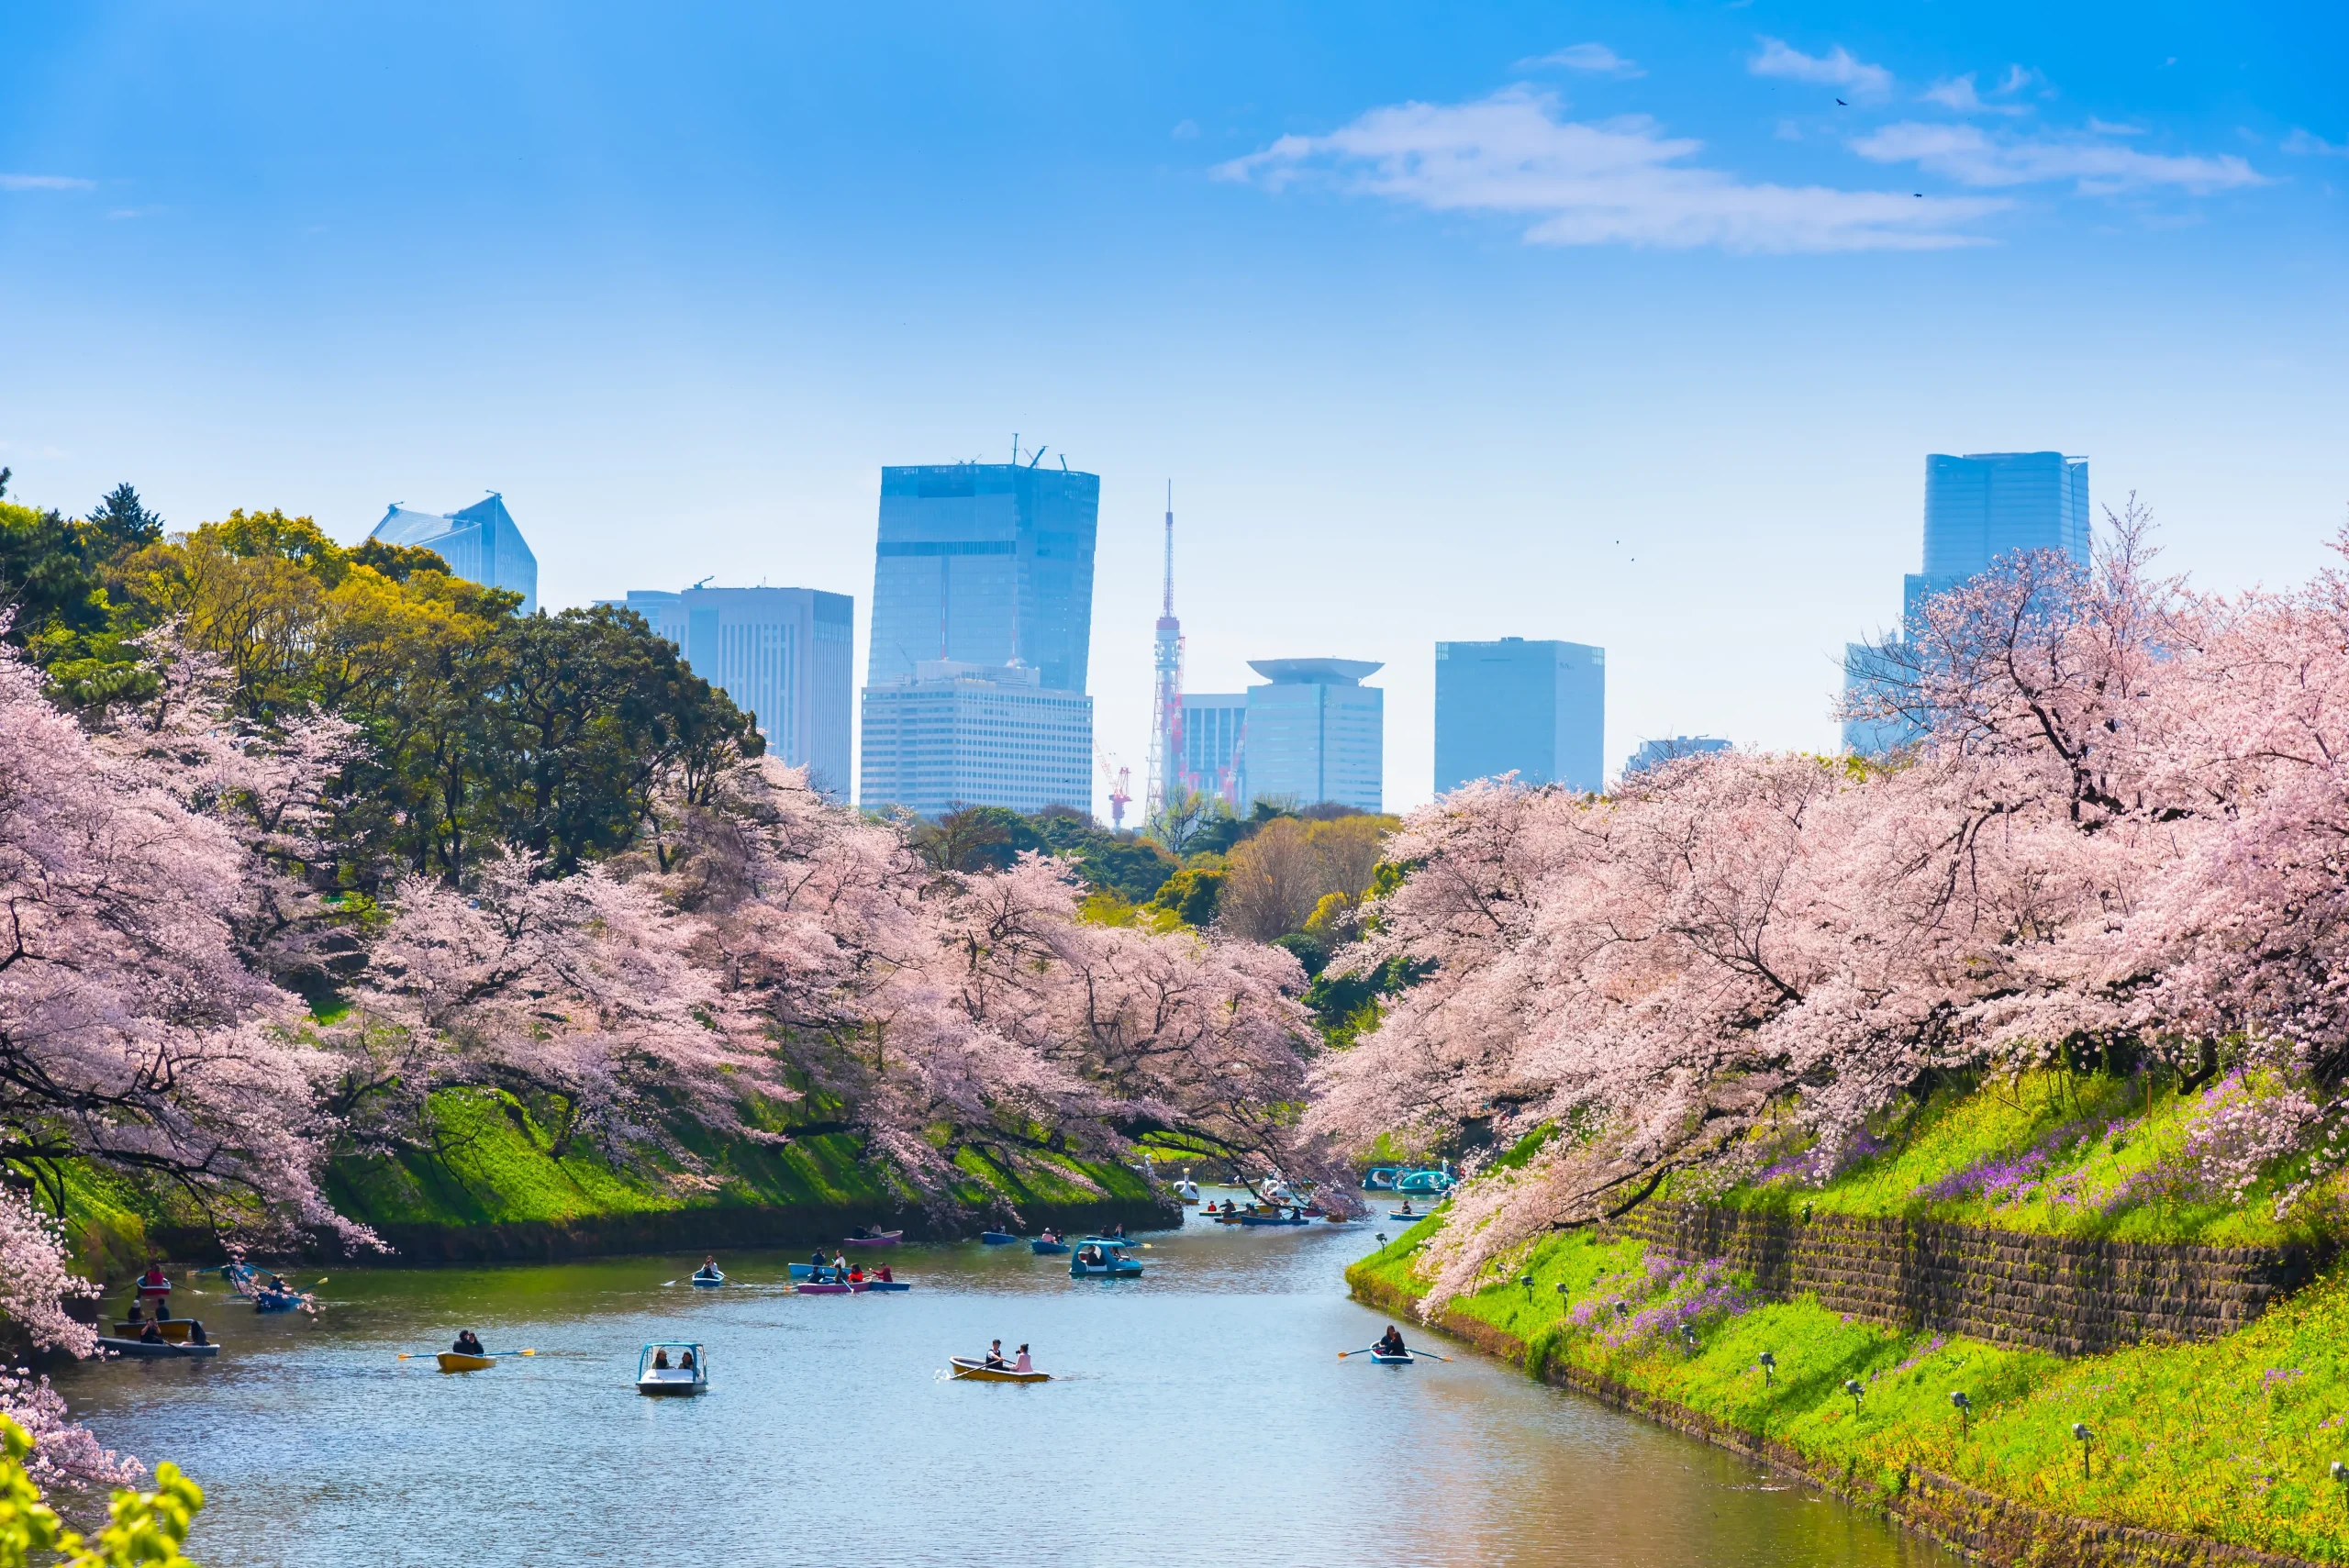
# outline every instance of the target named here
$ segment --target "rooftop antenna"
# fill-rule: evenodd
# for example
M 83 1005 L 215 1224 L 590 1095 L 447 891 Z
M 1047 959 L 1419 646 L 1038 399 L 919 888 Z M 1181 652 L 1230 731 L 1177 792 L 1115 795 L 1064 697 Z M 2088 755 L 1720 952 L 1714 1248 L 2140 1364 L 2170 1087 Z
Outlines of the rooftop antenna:
M 1019 462 L 1019 434 L 1015 432 L 1012 444 L 1012 451 L 1011 463 L 1016 466 Z
M 691 584 L 691 590 L 697 590 L 703 587 L 712 580 L 716 574 L 712 573 Z

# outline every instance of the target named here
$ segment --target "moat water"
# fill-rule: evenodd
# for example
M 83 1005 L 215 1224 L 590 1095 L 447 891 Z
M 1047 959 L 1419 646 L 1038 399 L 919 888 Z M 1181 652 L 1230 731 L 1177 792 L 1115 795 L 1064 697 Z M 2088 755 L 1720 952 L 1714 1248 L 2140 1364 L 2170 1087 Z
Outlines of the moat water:
M 208 1492 L 192 1554 L 209 1568 L 370 1564 L 1265 1564 L 1945 1565 L 1957 1560 L 1877 1520 L 1711 1448 L 1523 1376 L 1426 1334 L 1413 1340 L 1456 1359 L 1391 1369 L 1336 1354 L 1371 1342 L 1385 1321 L 1346 1297 L 1342 1268 L 1373 1247 L 1373 1224 L 1242 1230 L 1198 1224 L 1150 1236 L 1141 1281 L 1073 1282 L 1062 1259 L 1015 1247 L 901 1247 L 885 1255 L 911 1292 L 838 1297 L 791 1295 L 785 1254 L 723 1254 L 729 1286 L 699 1292 L 683 1283 L 698 1258 L 634 1258 L 489 1269 L 330 1269 L 317 1317 L 262 1316 L 213 1295 L 182 1299 L 225 1346 L 217 1362 L 122 1362 L 65 1368 L 58 1385 L 108 1446 L 182 1464 Z M 668 1338 L 706 1344 L 711 1389 L 692 1400 L 641 1398 L 631 1385 L 640 1343 Z M 1025 1386 L 945 1381 L 949 1355 L 978 1353 L 991 1338 L 1027 1343 L 1054 1383 Z M 482 1373 L 442 1375 L 429 1356 L 470 1326 L 494 1349 L 535 1349 Z

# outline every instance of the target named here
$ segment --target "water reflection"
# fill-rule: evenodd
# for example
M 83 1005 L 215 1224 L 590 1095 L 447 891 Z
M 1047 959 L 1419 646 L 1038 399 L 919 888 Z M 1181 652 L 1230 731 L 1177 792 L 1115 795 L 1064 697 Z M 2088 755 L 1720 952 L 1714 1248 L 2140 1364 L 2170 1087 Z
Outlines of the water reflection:
M 1245 1230 L 1199 1225 L 1150 1240 L 1140 1282 L 1072 1282 L 1065 1261 L 1015 1247 L 899 1248 L 890 1258 L 909 1294 L 815 1298 L 788 1292 L 785 1254 L 727 1254 L 728 1288 L 696 1292 L 684 1283 L 698 1256 L 484 1270 L 332 1272 L 319 1319 L 261 1318 L 206 1297 L 224 1353 L 217 1362 L 128 1362 L 68 1370 L 59 1382 L 108 1444 L 181 1462 L 211 1492 L 195 1554 L 208 1564 L 639 1562 L 690 1554 L 734 1563 L 1123 1563 L 1943 1564 L 1955 1560 L 1803 1489 L 1780 1487 L 1739 1460 L 1472 1357 L 1402 1369 L 1335 1357 L 1375 1338 L 1382 1320 L 1344 1298 L 1341 1267 L 1371 1246 L 1369 1226 Z M 644 1400 L 630 1386 L 639 1344 L 685 1337 L 707 1344 L 712 1392 L 697 1400 Z M 1051 1385 L 974 1385 L 941 1379 L 948 1355 L 976 1353 L 993 1338 L 1031 1344 Z M 537 1349 L 484 1373 L 443 1377 L 429 1357 L 468 1326 L 495 1349 Z

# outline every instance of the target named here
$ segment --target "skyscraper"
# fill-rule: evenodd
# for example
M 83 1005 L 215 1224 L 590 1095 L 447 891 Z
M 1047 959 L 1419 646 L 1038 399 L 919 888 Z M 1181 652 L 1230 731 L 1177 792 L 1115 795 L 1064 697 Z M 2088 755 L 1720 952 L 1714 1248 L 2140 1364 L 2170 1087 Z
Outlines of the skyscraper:
M 804 588 L 773 587 L 729 588 L 696 586 L 677 592 L 631 590 L 619 605 L 642 616 L 656 634 L 675 644 L 691 668 L 753 715 L 771 751 L 791 765 L 807 767 L 813 785 L 836 799 L 847 799 L 852 776 L 852 600 L 847 595 Z
M 916 662 L 941 660 L 984 666 L 1021 662 L 1036 670 L 1043 690 L 1086 691 L 1099 479 L 1095 475 L 1030 465 L 974 463 L 883 468 L 868 683 L 879 686 L 912 678 Z
M 1380 662 L 1328 658 L 1250 661 L 1251 666 L 1270 683 L 1248 687 L 1245 721 L 1246 784 L 1250 799 L 1283 798 L 1303 806 L 1330 801 L 1373 812 L 1383 809 L 1383 690 L 1361 685 L 1362 679 L 1381 668 Z
M 970 806 L 998 806 L 1031 813 L 1057 804 L 1088 811 L 1092 795 L 1092 698 L 1082 694 L 1041 688 L 1035 670 L 1013 664 L 977 665 L 948 661 L 918 662 L 912 679 L 864 689 L 860 803 L 870 808 L 901 806 L 930 818 Z
M 2057 550 L 2084 566 L 2089 562 L 2091 531 L 2087 460 L 2051 451 L 1927 455 L 1922 572 L 1905 576 L 1901 628 L 1893 642 L 1913 635 L 1926 601 L 1982 573 L 2001 558 L 2021 551 Z M 1896 749 L 1917 738 L 1903 723 L 1847 717 L 1842 729 L 1844 749 L 1868 755 Z M 1847 643 L 1843 687 L 1847 704 L 1883 678 L 1884 646 L 1876 643 Z
M 1604 788 L 1605 650 L 1569 642 L 1504 638 L 1495 641 L 1438 642 L 1435 653 L 1435 791 L 1441 795 L 1467 782 L 1513 772 L 1528 785 L 1560 784 L 1593 794 Z
M 1187 790 L 1219 800 L 1233 811 L 1244 813 L 1252 799 L 1246 785 L 1244 738 L 1248 697 L 1245 693 L 1219 694 L 1182 694 L 1178 782 Z
M 440 555 L 455 576 L 479 584 L 521 594 L 520 614 L 536 612 L 537 561 L 497 493 L 492 492 L 484 500 L 449 515 L 431 514 L 393 504 L 368 537 L 388 545 L 426 548 Z
M 1099 481 L 1094 474 L 1040 467 L 1041 452 L 1028 463 L 885 467 L 882 476 L 871 653 L 864 695 L 860 801 L 868 806 L 902 806 L 929 816 L 967 806 L 995 805 L 1030 811 L 1058 804 L 1085 808 L 1092 799 L 1092 716 L 1086 684 Z

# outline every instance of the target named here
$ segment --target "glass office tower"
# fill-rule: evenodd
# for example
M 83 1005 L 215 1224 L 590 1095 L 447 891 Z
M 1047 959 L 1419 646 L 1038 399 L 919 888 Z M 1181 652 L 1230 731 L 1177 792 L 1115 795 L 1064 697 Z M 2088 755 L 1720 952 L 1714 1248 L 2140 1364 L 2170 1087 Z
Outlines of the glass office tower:
M 1434 786 L 1439 795 L 1468 782 L 1513 773 L 1527 785 L 1562 784 L 1573 790 L 1595 793 L 1604 789 L 1604 649 L 1562 641 L 1506 638 L 1494 641 L 1440 642 L 1436 645 Z
M 1252 800 L 1246 785 L 1244 740 L 1247 700 L 1245 693 L 1221 694 L 1184 693 L 1182 696 L 1182 728 L 1178 782 L 1188 790 L 1219 800 L 1235 812 L 1244 814 Z
M 1723 738 L 1675 736 L 1671 738 L 1643 740 L 1627 761 L 1623 770 L 1625 779 L 1673 761 L 1730 750 L 1731 742 Z
M 2087 460 L 2054 451 L 1929 455 L 1927 459 L 1922 571 L 1904 578 L 1901 640 L 1919 624 L 1925 602 L 1987 571 L 1999 559 L 2021 551 L 2056 550 L 2086 567 L 2090 558 L 2091 524 Z M 1868 755 L 1894 750 L 1918 739 L 1904 724 L 1847 717 L 1842 733 L 1845 749 Z M 1878 679 L 1884 644 L 1847 643 L 1843 685 L 1847 702 L 1861 695 Z
M 1270 683 L 1248 687 L 1245 718 L 1245 779 L 1250 799 L 1281 799 L 1300 806 L 1332 801 L 1373 813 L 1383 809 L 1383 691 L 1359 683 L 1383 666 L 1375 662 L 1317 658 L 1251 661 L 1251 666 Z
M 978 665 L 949 661 L 921 661 L 911 680 L 864 688 L 860 803 L 867 808 L 898 806 L 932 818 L 966 806 L 997 805 L 1028 814 L 1060 805 L 1090 813 L 1093 776 L 1092 698 L 1080 693 L 1044 689 L 1034 669 L 1014 664 Z
M 965 463 L 883 469 L 868 684 L 877 687 L 912 680 L 917 663 L 943 660 L 985 667 L 1019 663 L 1035 669 L 1042 690 L 1085 691 L 1099 485 L 1097 475 L 1030 465 Z
M 454 575 L 477 584 L 520 593 L 523 615 L 535 614 L 538 562 L 496 492 L 484 500 L 450 515 L 431 514 L 394 504 L 368 537 L 390 545 L 429 549 L 441 556 Z
M 834 799 L 846 800 L 851 778 L 853 609 L 851 596 L 805 588 L 698 586 L 677 592 L 631 590 L 623 600 L 598 601 L 636 611 L 658 635 L 676 645 L 692 670 L 753 715 L 771 752 L 791 765 L 808 767 L 811 784 Z

